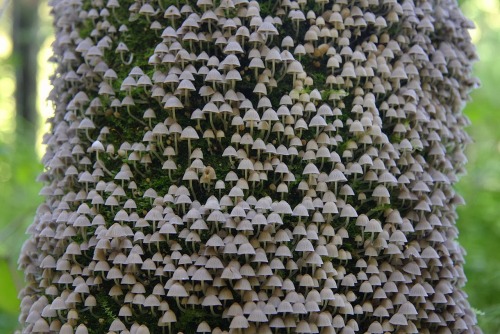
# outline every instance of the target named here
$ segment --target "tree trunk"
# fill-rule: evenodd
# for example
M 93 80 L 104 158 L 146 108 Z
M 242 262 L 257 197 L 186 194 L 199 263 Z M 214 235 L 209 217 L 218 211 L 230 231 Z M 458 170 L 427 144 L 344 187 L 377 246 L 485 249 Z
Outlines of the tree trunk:
M 17 0 L 12 2 L 13 10 L 13 26 L 12 31 L 13 49 L 13 53 L 15 61 L 16 88 L 15 95 L 17 119 L 17 132 L 23 141 L 34 145 L 36 131 L 37 115 L 37 58 L 39 47 L 39 42 L 37 35 L 39 27 L 38 20 L 38 0 Z
M 463 148 L 470 141 L 463 127 L 469 122 L 461 111 L 476 81 L 471 76 L 471 64 L 476 56 L 467 31 L 471 26 L 453 1 L 337 1 L 153 1 L 52 0 L 57 37 L 54 48 L 58 68 L 51 97 L 56 108 L 51 131 L 46 137 L 44 204 L 40 206 L 20 259 L 28 283 L 23 293 L 21 322 L 26 333 L 70 332 L 81 333 L 384 333 L 480 333 L 464 292 L 463 251 L 457 243 L 456 206 L 463 201 L 452 188 L 465 163 Z

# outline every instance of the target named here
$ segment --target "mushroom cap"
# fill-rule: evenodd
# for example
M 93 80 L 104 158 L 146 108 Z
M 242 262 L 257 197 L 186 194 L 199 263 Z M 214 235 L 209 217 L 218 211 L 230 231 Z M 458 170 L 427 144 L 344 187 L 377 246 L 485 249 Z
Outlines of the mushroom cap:
M 169 287 L 165 286 L 165 289 L 168 290 L 167 296 L 170 297 L 188 297 L 189 295 L 184 287 L 179 283 L 174 283 L 173 285 Z

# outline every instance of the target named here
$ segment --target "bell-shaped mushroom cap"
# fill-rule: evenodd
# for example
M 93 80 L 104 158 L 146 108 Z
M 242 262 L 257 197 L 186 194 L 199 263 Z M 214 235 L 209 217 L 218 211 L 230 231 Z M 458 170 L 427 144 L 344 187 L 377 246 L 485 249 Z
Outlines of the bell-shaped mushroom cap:
M 300 320 L 295 329 L 295 332 L 298 333 L 312 333 L 311 329 L 309 325 L 309 323 L 304 320 Z
M 50 307 L 50 309 L 55 310 L 64 310 L 68 309 L 66 304 L 63 298 L 62 297 L 58 297 L 54 299 Z
M 328 181 L 333 182 L 343 182 L 347 181 L 347 179 L 343 173 L 339 170 L 338 169 L 334 169 L 329 175 Z
M 209 325 L 205 320 L 198 325 L 196 332 L 199 333 L 211 333 L 212 331 Z
M 80 324 L 76 329 L 75 334 L 88 334 L 88 329 L 84 324 Z
M 229 327 L 231 329 L 245 329 L 249 327 L 249 324 L 247 319 L 242 315 L 236 315 L 232 320 Z
M 188 297 L 189 295 L 184 287 L 179 283 L 174 283 L 173 285 L 168 288 L 169 287 L 165 286 L 165 289 L 168 289 L 167 297 Z
M 216 295 L 209 295 L 205 297 L 202 302 L 202 306 L 221 306 L 222 304 L 219 299 Z
M 371 333 L 376 334 L 380 334 L 384 333 L 384 330 L 382 326 L 378 321 L 373 321 L 368 328 L 368 332 Z
M 299 62 L 295 60 L 288 66 L 287 71 L 287 73 L 296 74 L 301 73 L 303 72 L 303 68 L 300 62 Z
M 170 323 L 177 322 L 177 319 L 175 313 L 170 309 L 166 311 L 162 317 L 161 320 L 163 323 Z
M 401 326 L 405 326 L 409 323 L 408 322 L 405 316 L 401 313 L 396 313 L 391 317 L 389 321 L 392 325 Z
M 367 232 L 374 233 L 378 233 L 382 232 L 382 228 L 381 224 L 378 220 L 374 219 L 370 219 L 372 220 L 369 220 L 365 227 L 364 231 Z
M 111 324 L 109 328 L 109 331 L 113 331 L 117 332 L 121 331 L 126 330 L 126 328 L 124 324 L 118 319 L 115 319 Z
M 340 216 L 341 217 L 353 218 L 358 217 L 358 215 L 356 211 L 350 204 L 346 204 L 342 209 Z
M 199 136 L 194 128 L 190 126 L 187 127 L 182 130 L 182 132 L 180 138 L 183 139 L 199 139 Z
M 249 315 L 248 320 L 252 322 L 261 323 L 269 322 L 268 321 L 268 319 L 264 312 L 259 308 L 257 306 Z
M 150 332 L 147 326 L 143 325 L 142 325 L 138 327 L 136 332 L 134 333 L 139 334 L 150 334 Z
M 307 238 L 302 238 L 298 243 L 295 249 L 295 251 L 302 252 L 314 252 L 314 248 L 312 244 Z
M 227 315 L 230 317 L 242 316 L 243 314 L 243 310 L 240 304 L 236 302 L 235 302 L 228 308 Z
M 318 168 L 312 163 L 310 163 L 304 168 L 303 173 L 304 175 L 308 175 L 312 174 L 315 175 L 319 175 L 320 173 Z
M 45 319 L 41 318 L 34 323 L 32 331 L 34 332 L 32 333 L 50 333 L 49 325 Z

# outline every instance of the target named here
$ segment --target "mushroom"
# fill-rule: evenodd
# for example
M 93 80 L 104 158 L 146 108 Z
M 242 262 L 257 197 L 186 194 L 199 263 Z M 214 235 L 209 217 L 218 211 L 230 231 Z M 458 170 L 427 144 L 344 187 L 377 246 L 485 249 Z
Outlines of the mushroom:
M 186 139 L 187 139 L 188 143 L 188 157 L 190 157 L 192 152 L 191 145 L 191 140 L 195 139 L 193 140 L 199 139 L 199 137 L 195 129 L 190 126 L 187 127 L 182 130 L 182 132 L 180 138 L 181 140 Z
M 176 115 L 175 110 L 178 109 L 183 108 L 184 106 L 178 98 L 174 96 L 170 96 L 166 101 L 164 107 L 164 109 L 169 110 L 171 111 L 174 122 L 176 121 Z

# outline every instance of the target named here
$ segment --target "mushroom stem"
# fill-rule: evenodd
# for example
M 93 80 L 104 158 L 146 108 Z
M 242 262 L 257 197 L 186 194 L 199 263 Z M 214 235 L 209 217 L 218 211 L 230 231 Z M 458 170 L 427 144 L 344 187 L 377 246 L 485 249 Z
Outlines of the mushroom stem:
M 61 313 L 60 310 L 57 310 L 57 314 L 60 320 L 63 321 L 64 321 L 64 318 Z
M 210 112 L 209 115 L 210 123 L 215 134 L 216 132 L 216 130 L 214 125 L 213 118 L 212 114 L 214 113 Z
M 145 174 L 144 174 L 138 169 L 136 164 L 134 160 L 133 162 L 133 165 L 135 170 L 141 177 L 145 177 Z
M 177 138 L 177 134 L 174 134 L 174 141 L 175 151 L 178 152 L 178 147 Z
M 182 307 L 180 303 L 180 299 L 179 297 L 175 297 L 176 301 L 176 303 L 180 311 L 184 312 L 186 309 Z
M 132 63 L 133 59 L 133 54 L 131 53 L 129 57 L 129 60 L 127 61 L 125 61 L 124 56 L 124 52 L 118 52 L 120 53 L 120 57 L 123 64 L 128 65 L 130 65 Z
M 88 129 L 85 129 L 85 133 L 88 140 L 92 143 L 93 141 L 90 137 L 88 131 Z
M 131 110 L 130 112 L 130 107 L 131 106 L 127 105 L 127 112 L 129 116 L 141 124 L 145 126 L 146 126 L 146 123 L 145 123 L 141 120 L 132 115 Z
M 192 180 L 189 180 L 189 186 L 194 199 L 196 200 L 197 198 L 196 199 L 196 194 L 194 190 L 193 183 L 192 185 Z
M 96 161 L 97 165 L 105 172 L 110 176 L 113 176 L 114 174 L 106 168 L 103 162 L 97 158 Z M 122 181 L 122 188 L 123 186 L 123 179 Z

